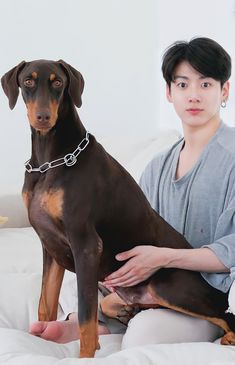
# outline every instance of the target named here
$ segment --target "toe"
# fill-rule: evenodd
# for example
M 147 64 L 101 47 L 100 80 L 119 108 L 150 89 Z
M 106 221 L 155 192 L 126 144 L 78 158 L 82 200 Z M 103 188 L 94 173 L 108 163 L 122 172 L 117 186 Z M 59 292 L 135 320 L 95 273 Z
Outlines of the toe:
M 30 326 L 29 333 L 35 335 L 39 336 L 40 335 L 43 333 L 47 326 L 47 322 L 46 322 L 39 321 L 35 322 Z

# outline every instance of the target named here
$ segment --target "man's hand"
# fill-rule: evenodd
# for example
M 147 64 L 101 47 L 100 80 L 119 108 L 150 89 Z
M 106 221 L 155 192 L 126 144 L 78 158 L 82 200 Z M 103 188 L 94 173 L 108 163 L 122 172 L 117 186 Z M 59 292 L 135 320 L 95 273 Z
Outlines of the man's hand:
M 149 277 L 156 271 L 163 267 L 168 268 L 177 268 L 202 272 L 214 272 L 218 273 L 229 272 L 229 268 L 224 265 L 217 257 L 215 253 L 208 247 L 189 249 L 175 249 L 163 247 L 147 246 L 137 246 L 130 250 L 117 254 L 115 258 L 119 261 L 128 260 L 122 267 L 105 278 L 103 285 L 112 291 L 114 291 L 114 287 L 128 287 L 133 286 L 145 280 Z
M 118 286 L 123 287 L 127 287 L 135 285 L 145 280 L 149 277 L 156 271 L 165 266 L 166 266 L 169 261 L 169 249 L 160 247 L 150 246 L 137 246 L 132 249 L 128 251 L 122 252 L 115 256 L 118 261 L 123 261 L 128 260 L 122 267 L 108 276 L 102 284 L 112 290 L 112 288 Z

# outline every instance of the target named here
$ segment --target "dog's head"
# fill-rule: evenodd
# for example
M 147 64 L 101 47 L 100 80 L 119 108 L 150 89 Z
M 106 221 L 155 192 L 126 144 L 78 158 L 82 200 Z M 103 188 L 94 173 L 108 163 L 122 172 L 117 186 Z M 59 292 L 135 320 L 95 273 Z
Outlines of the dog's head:
M 5 74 L 1 79 L 3 89 L 9 100 L 9 105 L 12 110 L 17 102 L 20 87 L 22 92 L 22 96 L 27 107 L 29 121 L 32 127 L 37 130 L 46 132 L 52 128 L 56 123 L 58 115 L 58 109 L 65 93 L 67 93 L 74 104 L 78 107 L 82 105 L 81 97 L 84 86 L 84 81 L 81 73 L 62 60 L 57 61 L 37 60 L 36 61 L 28 62 L 23 61 Z

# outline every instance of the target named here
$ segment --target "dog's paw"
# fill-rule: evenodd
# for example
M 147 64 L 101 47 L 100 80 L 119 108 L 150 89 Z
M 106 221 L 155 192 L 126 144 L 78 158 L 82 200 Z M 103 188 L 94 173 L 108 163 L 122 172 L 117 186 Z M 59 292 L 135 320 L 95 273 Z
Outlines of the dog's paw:
M 227 333 L 222 337 L 221 342 L 222 345 L 235 345 L 235 333 L 231 331 Z

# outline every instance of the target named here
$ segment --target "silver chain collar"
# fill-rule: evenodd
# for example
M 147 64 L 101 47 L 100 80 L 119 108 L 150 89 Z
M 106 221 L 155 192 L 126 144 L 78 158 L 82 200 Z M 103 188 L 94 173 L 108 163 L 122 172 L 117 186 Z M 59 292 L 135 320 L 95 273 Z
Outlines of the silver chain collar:
M 31 164 L 29 163 L 30 159 L 25 163 L 25 167 L 26 171 L 30 173 L 33 172 L 38 172 L 43 173 L 50 169 L 60 166 L 65 164 L 65 165 L 69 167 L 74 165 L 77 161 L 77 158 L 82 151 L 86 148 L 89 143 L 89 135 L 88 131 L 86 131 L 86 135 L 84 139 L 80 142 L 78 146 L 73 152 L 66 155 L 62 158 L 57 159 L 50 162 L 46 162 L 40 166 L 36 168 L 33 168 Z

